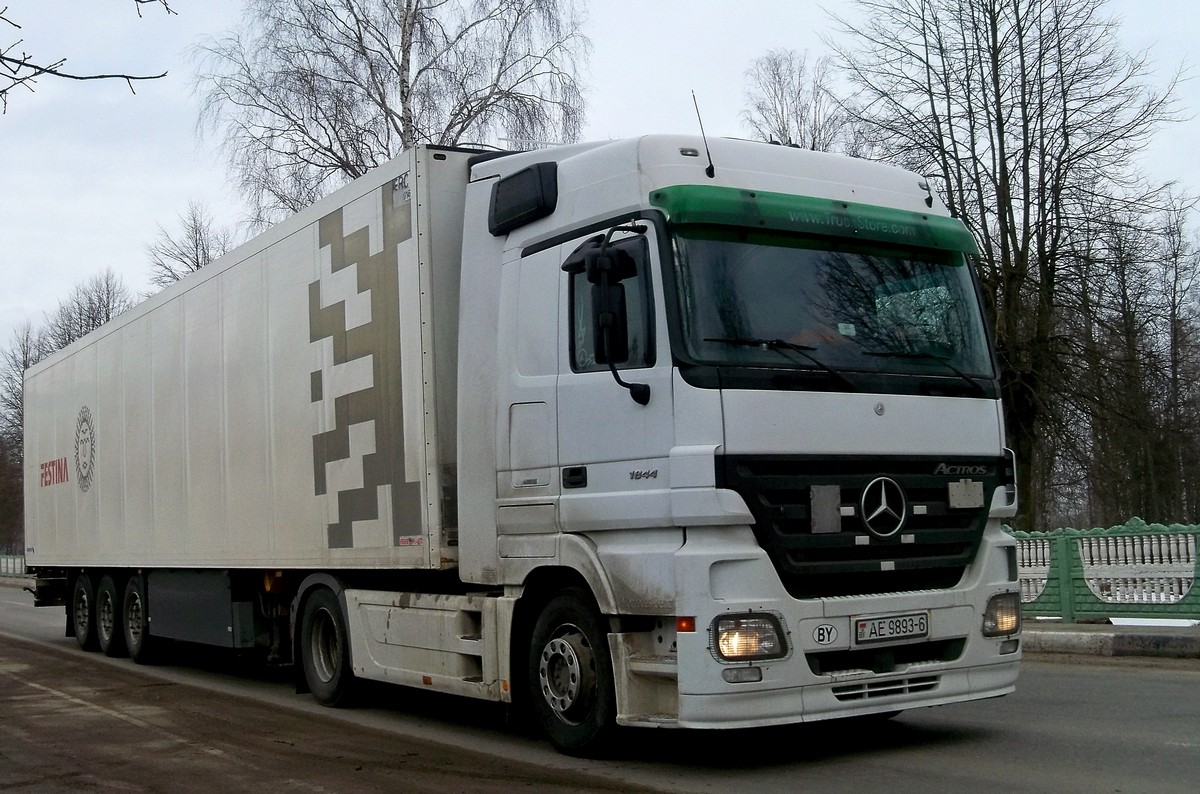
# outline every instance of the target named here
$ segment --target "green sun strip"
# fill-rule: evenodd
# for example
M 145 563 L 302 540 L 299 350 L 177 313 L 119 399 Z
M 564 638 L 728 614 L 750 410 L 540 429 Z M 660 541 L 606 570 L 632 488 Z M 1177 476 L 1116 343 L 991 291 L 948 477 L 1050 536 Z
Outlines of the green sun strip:
M 653 191 L 650 195 L 650 205 L 660 208 L 673 223 L 697 223 L 777 230 L 812 235 L 829 236 L 979 254 L 975 239 L 959 220 L 943 216 L 844 201 L 714 186 L 678 185 Z

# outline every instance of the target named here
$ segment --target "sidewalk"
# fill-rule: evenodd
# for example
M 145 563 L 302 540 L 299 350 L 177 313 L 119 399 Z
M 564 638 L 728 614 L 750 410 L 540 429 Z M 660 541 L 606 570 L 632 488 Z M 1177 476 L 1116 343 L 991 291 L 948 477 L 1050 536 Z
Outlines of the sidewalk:
M 1119 626 L 1104 624 L 1067 624 L 1056 622 L 1025 619 L 1022 637 L 1023 650 L 1027 653 L 1100 655 L 1112 657 L 1133 656 L 1200 659 L 1200 626 L 1183 627 L 1161 626 Z M 32 579 L 20 577 L 0 577 L 0 587 L 19 587 L 32 586 Z

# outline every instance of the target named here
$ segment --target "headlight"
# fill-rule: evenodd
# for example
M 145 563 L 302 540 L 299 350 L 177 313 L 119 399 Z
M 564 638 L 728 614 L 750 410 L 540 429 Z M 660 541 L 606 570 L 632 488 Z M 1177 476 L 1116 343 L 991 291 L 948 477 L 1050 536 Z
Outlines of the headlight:
M 996 595 L 989 599 L 984 615 L 982 629 L 982 634 L 987 637 L 994 637 L 1010 635 L 1018 633 L 1021 628 L 1021 605 L 1019 592 L 1010 592 Z
M 714 619 L 711 629 L 713 651 L 719 660 L 735 662 L 783 658 L 788 652 L 779 620 L 773 614 L 724 615 Z

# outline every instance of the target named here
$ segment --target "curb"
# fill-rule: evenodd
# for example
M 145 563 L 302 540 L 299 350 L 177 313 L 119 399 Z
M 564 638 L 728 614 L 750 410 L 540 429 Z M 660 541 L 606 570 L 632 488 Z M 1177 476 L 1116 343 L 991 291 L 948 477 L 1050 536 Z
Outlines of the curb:
M 1023 634 L 1023 649 L 1029 653 L 1095 655 L 1113 657 L 1151 657 L 1180 659 L 1200 657 L 1200 630 L 1195 627 L 1167 629 L 1155 627 L 1138 627 L 1080 624 L 1064 624 L 1049 628 L 1026 628 Z

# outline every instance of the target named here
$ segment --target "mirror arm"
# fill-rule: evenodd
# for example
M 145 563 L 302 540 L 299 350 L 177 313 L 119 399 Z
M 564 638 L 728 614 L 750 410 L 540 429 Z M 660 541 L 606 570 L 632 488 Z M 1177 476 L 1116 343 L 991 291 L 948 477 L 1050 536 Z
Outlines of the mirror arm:
M 651 392 L 650 385 L 643 383 L 633 383 L 624 381 L 620 376 L 614 363 L 608 353 L 608 339 L 609 331 L 607 327 L 603 329 L 603 341 L 610 371 L 616 383 L 629 391 L 632 399 L 640 405 L 647 405 L 650 399 Z

